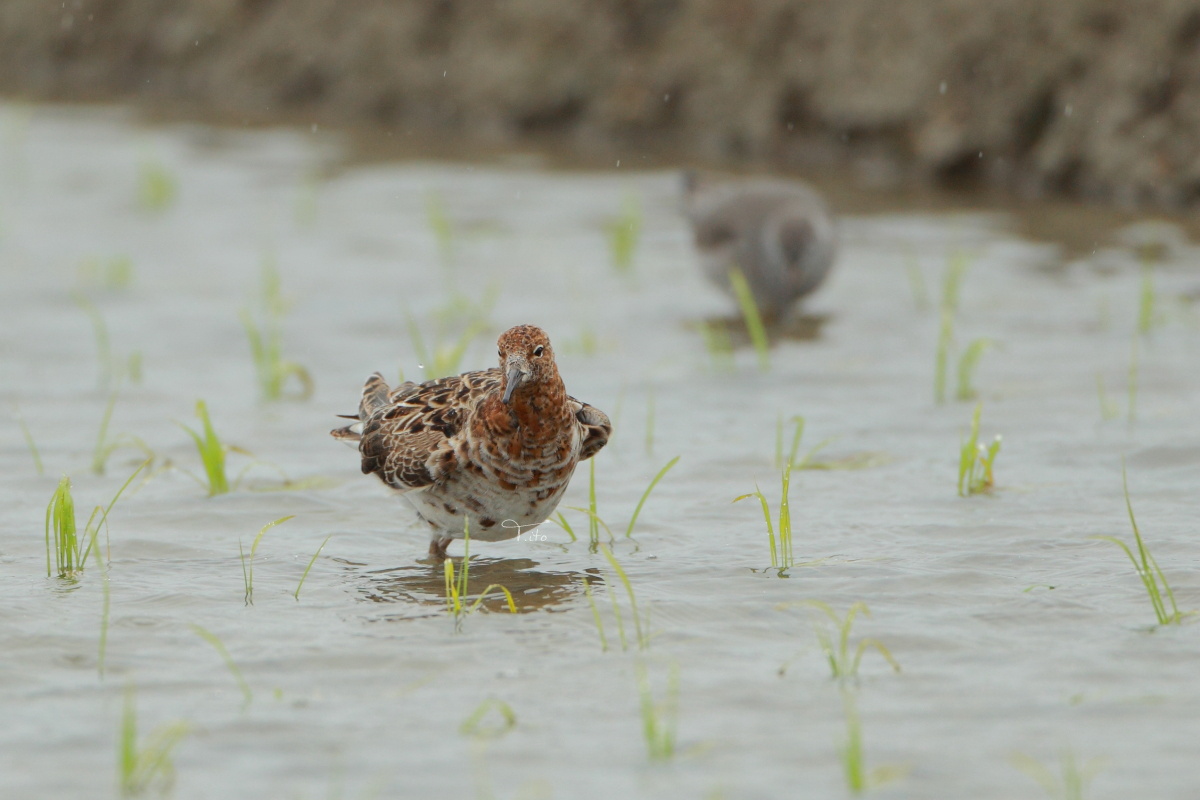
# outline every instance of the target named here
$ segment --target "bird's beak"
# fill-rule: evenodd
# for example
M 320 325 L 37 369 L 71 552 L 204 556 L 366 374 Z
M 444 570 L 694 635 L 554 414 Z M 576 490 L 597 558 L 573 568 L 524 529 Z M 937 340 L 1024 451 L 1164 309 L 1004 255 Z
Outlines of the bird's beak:
M 520 364 L 510 362 L 507 369 L 506 380 L 506 387 L 502 399 L 505 404 L 509 404 L 512 396 L 514 392 L 525 378 L 526 374 L 522 369 Z

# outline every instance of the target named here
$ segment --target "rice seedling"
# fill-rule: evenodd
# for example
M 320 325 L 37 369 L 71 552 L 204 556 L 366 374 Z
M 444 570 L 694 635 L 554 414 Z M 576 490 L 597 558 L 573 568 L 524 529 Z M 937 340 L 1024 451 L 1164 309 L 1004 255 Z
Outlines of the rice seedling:
M 648 756 L 651 761 L 668 761 L 675 755 L 680 683 L 678 665 L 673 663 L 668 673 L 665 699 L 660 704 L 655 701 L 645 665 L 640 666 L 638 672 L 638 684 L 640 713 L 642 721 L 642 729 Z
M 210 497 L 226 493 L 231 490 L 226 469 L 226 453 L 232 451 L 246 454 L 239 448 L 222 443 L 212 424 L 204 400 L 197 400 L 196 413 L 201 422 L 201 433 L 181 423 L 178 423 L 189 435 L 193 440 L 205 471 L 205 481 L 196 480 L 206 487 Z
M 915 308 L 919 312 L 923 313 L 928 311 L 931 306 L 927 284 L 916 257 L 910 252 L 907 258 L 907 274 Z
M 191 630 L 212 646 L 222 660 L 243 694 L 242 710 L 249 706 L 253 698 L 253 691 L 244 677 L 240 669 L 223 643 L 216 635 L 199 625 L 190 625 Z
M 1102 375 L 1097 372 L 1097 390 L 1102 420 L 1107 421 L 1116 418 L 1119 414 L 1119 409 L 1116 403 L 1110 400 L 1106 391 Z
M 137 732 L 137 719 L 134 690 L 132 686 L 126 690 L 123 712 L 118 737 L 118 787 L 122 797 L 130 798 L 143 796 L 151 792 L 165 796 L 172 788 L 176 777 L 171 756 L 173 751 L 190 732 L 190 727 L 186 722 L 178 721 L 158 727 L 139 742 Z
M 495 589 L 500 591 L 505 597 L 509 613 L 517 614 L 517 608 L 511 592 L 505 587 L 498 584 L 489 584 L 477 597 L 473 603 L 469 603 L 469 523 L 469 519 L 464 522 L 464 554 L 462 558 L 462 569 L 457 575 L 452 558 L 446 558 L 443 562 L 445 592 L 447 611 L 454 620 L 456 633 L 461 631 L 464 619 L 479 608 L 486 596 Z
M 493 698 L 489 698 L 481 703 L 460 725 L 459 730 L 460 734 L 477 739 L 497 739 L 508 733 L 516 727 L 517 719 L 515 712 L 507 702 Z
M 310 373 L 302 365 L 283 357 L 282 321 L 287 311 L 287 302 L 282 298 L 280 275 L 271 259 L 265 259 L 262 267 L 261 288 L 258 318 L 248 309 L 243 309 L 240 315 L 248 340 L 262 399 L 266 401 L 275 401 L 283 398 L 289 382 L 297 385 L 296 398 L 305 399 L 311 396 L 314 388 Z
M 333 534 L 331 534 L 326 537 L 310 559 L 298 583 L 293 597 L 298 601 L 302 586 L 315 562 L 326 545 L 331 538 Z
M 1153 269 L 1152 262 L 1147 259 L 1143 261 L 1140 285 L 1137 324 L 1137 331 L 1142 335 L 1149 334 L 1160 320 L 1160 315 L 1157 311 L 1157 301 L 1153 279 Z
M 631 538 L 636 522 L 644 504 L 657 484 L 675 465 L 679 460 L 681 456 L 677 456 L 672 459 L 657 473 L 641 496 L 636 506 L 627 528 L 626 534 L 626 538 Z
M 572 506 L 568 508 L 585 514 L 588 518 L 589 550 L 594 553 L 599 543 L 599 531 L 602 526 L 607 533 L 611 542 L 614 538 L 611 528 L 601 519 L 597 512 L 597 506 L 595 482 L 595 467 L 596 461 L 593 457 L 589 462 L 589 489 L 588 493 L 589 503 L 587 508 Z M 568 532 L 573 534 L 568 527 Z
M 449 266 L 453 263 L 455 242 L 454 235 L 454 227 L 446 211 L 444 199 L 439 191 L 427 191 L 425 198 L 425 208 L 427 221 L 434 236 L 442 265 Z
M 756 485 L 756 492 L 735 497 L 733 503 L 754 497 L 759 499 L 767 528 L 770 548 L 772 568 L 778 569 L 781 577 L 785 576 L 787 569 L 794 565 L 792 534 L 789 499 L 790 481 L 792 466 L 788 462 L 782 471 L 781 485 L 782 489 L 778 518 L 778 543 L 768 501 L 765 496 Z
M 807 600 L 800 603 L 820 611 L 832 623 L 837 638 L 826 626 L 814 623 L 814 630 L 821 648 L 828 660 L 833 678 L 837 680 L 855 679 L 863 656 L 868 648 L 874 648 L 889 664 L 895 672 L 900 672 L 900 667 L 886 646 L 874 638 L 861 638 L 852 650 L 850 644 L 850 634 L 855 616 L 859 613 L 869 616 L 870 612 L 865 602 L 857 602 L 850 606 L 845 616 L 841 617 L 826 603 L 815 600 Z
M 1086 790 L 1092 779 L 1102 770 L 1103 759 L 1092 759 L 1080 765 L 1071 749 L 1065 749 L 1059 755 L 1061 775 L 1057 775 L 1035 758 L 1020 752 L 1013 753 L 1010 757 L 1010 764 L 1038 783 L 1052 800 L 1084 800 Z
M 134 479 L 150 462 L 146 460 L 125 481 L 106 506 L 96 505 L 81 532 L 78 528 L 70 479 L 64 475 L 61 479 L 48 504 L 45 521 L 45 539 L 47 570 L 47 577 L 73 578 L 83 571 L 88 556 L 97 546 L 97 539 L 101 527 L 107 529 L 107 519 L 116 503 Z M 100 557 L 97 549 L 96 558 Z
M 303 174 L 299 183 L 293 209 L 293 214 L 296 225 L 302 228 L 311 228 L 316 224 L 318 213 L 318 201 L 322 178 L 318 170 L 310 169 Z
M 105 475 L 108 460 L 114 452 L 124 447 L 132 447 L 140 450 L 144 457 L 153 462 L 155 454 L 141 438 L 131 434 L 123 433 L 112 439 L 109 438 L 109 429 L 118 394 L 115 390 L 110 393 L 109 399 L 102 417 L 93 451 L 91 468 L 93 473 L 97 475 Z
M 92 325 L 94 338 L 97 350 L 98 370 L 98 385 L 102 391 L 110 391 L 117 377 L 116 364 L 112 350 L 107 326 L 97 307 L 89 300 L 81 294 L 76 294 L 74 298 L 76 303 L 88 317 Z
M 99 678 L 104 679 L 105 673 L 107 640 L 110 616 L 111 602 L 111 588 L 110 573 L 107 562 L 100 557 L 97 549 L 96 560 L 101 571 L 102 609 L 100 631 L 98 641 L 97 669 Z
M 629 275 L 632 271 L 634 254 L 640 239 L 643 222 L 642 210 L 637 198 L 629 193 L 623 200 L 620 214 L 605 225 L 611 261 L 615 270 L 620 274 Z
M 842 763 L 844 776 L 848 787 L 853 794 L 860 794 L 869 789 L 900 779 L 907 774 L 908 769 L 901 765 L 885 765 L 868 770 L 862 738 L 861 722 L 858 713 L 853 692 L 843 689 L 843 703 L 846 720 L 846 737 L 838 747 L 838 753 Z
M 43 463 L 35 441 L 31 431 L 20 412 L 19 409 L 15 409 L 15 419 L 22 432 L 24 440 L 34 462 L 35 468 L 38 476 L 44 475 Z
M 242 567 L 244 583 L 244 601 L 246 605 L 253 605 L 253 580 L 254 558 L 258 547 L 267 530 L 291 519 L 296 515 L 288 515 L 268 523 L 261 528 L 253 541 L 248 559 L 239 538 L 239 552 Z
M 1113 536 L 1101 535 L 1094 538 L 1110 542 L 1121 548 L 1130 560 L 1145 588 L 1159 625 L 1176 624 L 1182 622 L 1183 617 L 1195 612 L 1182 612 L 1178 609 L 1173 592 L 1164 574 L 1143 540 L 1133 512 L 1128 486 L 1126 469 L 1123 462 L 1122 470 L 1124 498 L 1135 540 L 1136 553 L 1123 541 Z
M 794 470 L 823 470 L 863 468 L 877 463 L 877 454 L 866 453 L 831 461 L 818 461 L 814 458 L 817 454 L 836 439 L 832 437 L 825 439 L 809 449 L 802 458 L 797 458 L 806 423 L 803 416 L 795 415 L 789 419 L 794 424 L 792 440 L 786 461 L 783 456 L 783 422 L 782 415 L 778 415 L 776 426 L 775 463 L 777 469 L 781 469 L 787 464 Z
M 727 327 L 723 320 L 699 322 L 699 328 L 714 369 L 718 371 L 727 371 L 733 369 L 733 344 Z
M 991 443 L 986 445 L 979 442 L 979 423 L 982 410 L 982 403 L 978 403 L 972 417 L 970 433 L 966 440 L 960 443 L 960 455 L 958 485 L 958 494 L 962 497 L 980 493 L 990 492 L 994 486 L 994 463 L 1001 447 L 1002 438 L 998 434 Z
M 940 320 L 938 340 L 935 355 L 934 394 L 936 403 L 945 403 L 948 365 L 954 338 L 954 322 L 958 307 L 962 281 L 969 263 L 965 253 L 951 253 L 943 280 L 940 308 Z
M 953 328 L 954 318 L 952 313 L 943 308 L 940 315 L 940 323 L 935 355 L 934 394 L 936 403 L 944 403 L 946 396 L 946 378 L 949 356 L 953 340 Z
M 141 160 L 138 167 L 137 186 L 138 204 L 143 210 L 154 213 L 165 211 L 175 202 L 178 192 L 178 183 L 176 178 L 161 161 L 148 153 Z
M 585 594 L 588 600 L 600 641 L 602 652 L 607 652 L 608 648 L 608 642 L 603 623 L 594 596 L 591 586 L 591 580 L 585 577 L 583 581 Z
M 742 272 L 738 269 L 732 269 L 729 275 L 730 281 L 740 308 L 745 325 L 758 359 L 760 369 L 765 372 L 770 370 L 769 342 L 763 321 L 749 286 Z
M 86 286 L 95 286 L 111 291 L 126 290 L 132 283 L 134 275 L 133 261 L 129 256 L 121 255 L 107 258 L 88 258 L 83 261 L 78 272 L 80 282 Z
M 439 337 L 434 339 L 432 350 L 428 349 L 415 319 L 410 313 L 406 312 L 410 337 L 418 360 L 418 365 L 424 372 L 424 380 L 430 380 L 459 373 L 462 360 L 468 348 L 474 339 L 486 329 L 486 322 L 479 320 L 472 321 L 464 329 L 456 341 L 442 343 Z
M 959 360 L 957 370 L 957 381 L 955 399 L 961 401 L 973 399 L 978 395 L 972 383 L 974 373 L 983 354 L 996 344 L 991 340 L 986 338 L 980 338 L 972 341 L 963 352 Z
M 649 621 L 648 613 L 644 623 L 638 608 L 633 588 L 626 573 L 610 549 L 606 546 L 601 546 L 600 550 L 625 589 L 630 605 L 630 609 L 633 617 L 638 646 L 640 650 L 648 650 L 650 642 Z M 623 625 L 619 611 L 616 605 L 615 595 L 612 594 L 610 585 L 610 595 L 613 599 L 614 610 L 621 635 L 623 650 L 627 646 L 623 631 Z
M 600 343 L 592 327 L 584 325 L 575 339 L 565 339 L 561 346 L 561 352 L 589 357 L 596 355 L 599 350 Z

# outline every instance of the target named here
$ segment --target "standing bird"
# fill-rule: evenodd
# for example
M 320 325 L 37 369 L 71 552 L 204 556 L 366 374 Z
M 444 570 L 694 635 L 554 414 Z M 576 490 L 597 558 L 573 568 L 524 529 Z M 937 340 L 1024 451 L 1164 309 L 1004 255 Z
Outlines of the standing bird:
M 687 172 L 684 177 L 684 210 L 693 230 L 695 243 L 706 276 L 728 294 L 733 294 L 729 274 L 734 269 L 741 269 L 760 313 L 769 320 L 780 320 L 795 302 L 817 289 L 830 271 L 837 250 L 835 221 L 822 198 L 807 185 L 794 181 L 759 178 L 710 184 Z
M 499 367 L 418 383 L 409 381 L 391 391 L 379 372 L 366 379 L 355 424 L 330 431 L 335 438 L 358 444 L 363 474 L 373 473 L 400 494 L 432 528 L 429 554 L 444 559 L 451 539 L 463 538 L 465 529 L 474 540 L 496 541 L 515 537 L 546 520 L 556 508 L 578 463 L 595 455 L 607 443 L 612 425 L 604 413 L 567 395 L 546 332 L 530 324 L 507 329 L 498 339 Z

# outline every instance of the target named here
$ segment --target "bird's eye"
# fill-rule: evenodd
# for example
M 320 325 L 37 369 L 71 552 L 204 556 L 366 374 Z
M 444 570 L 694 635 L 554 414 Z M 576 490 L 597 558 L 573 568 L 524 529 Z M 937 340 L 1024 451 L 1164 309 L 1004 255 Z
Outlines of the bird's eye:
M 534 349 L 533 354 L 536 358 L 542 355 L 544 351 L 544 347 L 539 345 Z

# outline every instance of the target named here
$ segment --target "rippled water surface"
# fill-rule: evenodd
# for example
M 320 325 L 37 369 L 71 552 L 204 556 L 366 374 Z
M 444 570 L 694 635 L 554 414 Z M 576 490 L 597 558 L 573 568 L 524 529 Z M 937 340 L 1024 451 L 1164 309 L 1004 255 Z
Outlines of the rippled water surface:
M 734 312 L 696 271 L 670 173 L 545 171 L 521 162 L 468 165 L 415 163 L 342 166 L 333 140 L 295 132 L 230 133 L 195 127 L 141 129 L 114 112 L 0 108 L 0 396 L 9 420 L 0 425 L 0 796 L 106 796 L 117 792 L 117 738 L 127 691 L 134 692 L 140 734 L 183 720 L 189 731 L 173 751 L 176 797 L 770 798 L 848 796 L 838 751 L 847 733 L 845 697 L 856 703 L 868 767 L 902 775 L 871 792 L 893 798 L 1002 798 L 1046 796 L 1011 760 L 1023 752 L 1058 773 L 1060 752 L 1099 766 L 1087 798 L 1193 798 L 1200 789 L 1200 626 L 1158 626 L 1136 573 L 1119 548 L 1094 536 L 1132 537 L 1120 488 L 1123 454 L 1137 520 L 1183 611 L 1200 607 L 1196 498 L 1200 479 L 1198 251 L 1161 230 L 1124 232 L 1152 240 L 1139 255 L 1118 237 L 1084 258 L 1018 238 L 1003 213 L 845 216 L 842 261 L 762 372 L 745 346 L 730 359 L 707 352 L 698 324 Z M 486 325 L 464 354 L 463 369 L 491 366 L 495 335 L 512 324 L 534 322 L 551 332 L 569 392 L 609 412 L 617 434 L 596 461 L 597 512 L 617 535 L 611 549 L 629 577 L 650 640 L 640 653 L 629 599 L 603 555 L 547 524 L 536 539 L 472 545 L 471 591 L 503 584 L 522 613 L 510 614 L 495 593 L 457 628 L 445 609 L 442 568 L 425 561 L 426 537 L 410 513 L 327 432 L 354 404 L 366 374 L 422 375 L 410 327 L 447 348 L 470 321 Z M 975 404 L 932 399 L 942 277 L 956 259 L 968 264 L 954 321 L 954 354 L 981 337 L 992 341 L 973 379 L 983 405 L 981 436 L 1003 435 L 993 495 L 957 497 L 958 452 Z M 101 539 L 110 604 L 102 675 L 105 570 L 93 560 L 75 582 L 45 577 L 44 508 L 61 475 L 70 474 L 80 513 L 108 500 L 145 456 L 156 459 L 114 508 Z M 283 354 L 312 374 L 310 399 L 261 403 L 240 312 L 257 308 L 263 264 L 275 264 L 285 300 Z M 777 421 L 805 417 L 804 451 L 829 439 L 813 460 L 845 469 L 796 470 L 790 492 L 797 567 L 774 571 L 757 502 L 730 503 L 758 486 L 778 504 Z M 867 650 L 857 681 L 833 682 L 805 600 L 871 607 L 850 634 L 883 642 L 903 671 Z M 209 499 L 188 434 L 200 398 L 226 442 L 237 489 Z M 644 744 L 638 680 L 664 705 L 678 669 L 676 757 L 653 764 Z M 612 268 L 605 227 L 635 205 L 643 228 L 629 275 Z M 179 194 L 163 211 L 142 207 L 138 182 L 159 168 Z M 245 604 L 242 559 L 263 524 L 296 515 L 263 535 L 253 559 L 253 605 Z M 647 500 L 630 541 L 624 531 L 644 487 L 673 456 L 681 459 Z M 1152 257 L 1150 332 L 1136 337 L 1146 252 Z M 114 389 L 105 473 L 91 471 L 99 429 Z M 587 469 L 577 472 L 565 506 L 587 505 Z M 244 688 L 197 626 L 217 637 L 246 683 Z M 45 468 L 40 475 L 17 418 L 25 421 Z M 566 520 L 586 539 L 587 516 L 565 508 Z M 328 537 L 296 600 L 293 595 L 309 560 Z M 614 594 L 630 649 L 621 651 Z M 588 590 L 608 638 L 603 652 Z

